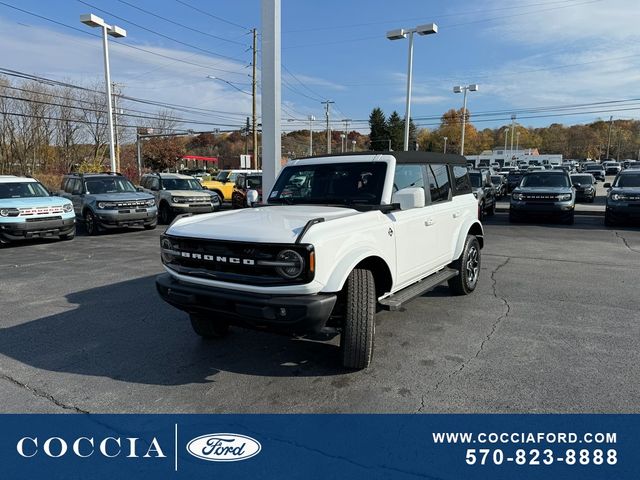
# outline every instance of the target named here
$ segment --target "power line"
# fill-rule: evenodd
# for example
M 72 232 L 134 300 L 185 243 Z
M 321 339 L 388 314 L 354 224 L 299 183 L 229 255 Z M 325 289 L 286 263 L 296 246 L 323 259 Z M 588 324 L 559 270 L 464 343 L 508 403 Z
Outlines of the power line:
M 132 21 L 100 8 L 90 3 L 83 0 L 76 0 L 76 1 L 113 17 L 141 29 L 174 42 L 205 53 L 218 57 L 230 60 L 243 62 L 243 60 L 236 57 L 235 58 L 206 49 L 197 46 L 180 40 L 133 22 Z
M 155 56 L 171 60 L 193 66 L 204 69 L 220 71 L 231 74 L 244 75 L 243 72 L 234 71 L 217 68 L 213 65 L 207 65 L 200 63 L 194 62 L 153 51 L 114 39 L 109 41 L 120 46 L 136 50 Z M 26 14 L 49 22 L 96 38 L 101 38 L 101 36 L 85 29 L 81 29 L 33 12 L 0 1 L 0 5 L 1 5 Z
M 200 9 L 181 0 L 175 0 L 176 2 L 194 10 L 216 20 L 232 25 L 245 30 L 249 31 L 250 29 L 244 26 L 223 18 L 210 13 L 206 11 Z
M 150 11 L 144 9 L 125 0 L 117 0 L 120 2 L 142 12 L 160 19 L 164 21 L 202 35 L 222 41 L 246 47 L 248 46 L 244 43 L 218 36 L 175 21 L 162 16 Z

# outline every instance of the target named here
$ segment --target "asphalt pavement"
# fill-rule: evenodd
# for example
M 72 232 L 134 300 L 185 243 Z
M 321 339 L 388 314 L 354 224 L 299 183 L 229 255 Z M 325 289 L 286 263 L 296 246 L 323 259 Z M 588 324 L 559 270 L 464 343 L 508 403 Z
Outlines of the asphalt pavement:
M 80 235 L 70 242 L 42 241 L 0 249 L 0 412 L 87 412 L 98 413 L 225 412 L 295 413 L 300 412 L 568 412 L 640 412 L 640 314 L 638 306 L 640 255 L 640 228 L 604 228 L 602 216 L 579 216 L 573 226 L 549 224 L 509 224 L 504 213 L 486 221 L 486 246 L 483 251 L 481 279 L 477 291 L 466 297 L 453 297 L 443 286 L 410 303 L 404 312 L 382 312 L 376 319 L 377 339 L 372 367 L 361 372 L 345 372 L 339 365 L 337 340 L 326 344 L 234 328 L 226 339 L 206 341 L 193 334 L 186 315 L 162 302 L 155 291 L 154 278 L 161 270 L 158 238 L 162 230 L 108 233 L 94 238 Z

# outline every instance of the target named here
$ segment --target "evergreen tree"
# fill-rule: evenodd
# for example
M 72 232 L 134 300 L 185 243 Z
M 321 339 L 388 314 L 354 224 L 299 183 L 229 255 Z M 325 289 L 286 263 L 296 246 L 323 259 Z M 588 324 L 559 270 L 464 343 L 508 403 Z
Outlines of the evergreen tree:
M 391 141 L 391 146 L 392 150 L 397 151 L 402 151 L 404 146 L 404 123 L 397 112 L 395 110 L 390 116 L 387 123 L 388 130 Z
M 370 132 L 369 139 L 370 137 L 370 150 L 377 151 L 383 151 L 388 149 L 388 141 L 389 135 L 385 116 L 382 110 L 378 106 L 372 110 L 369 118 Z

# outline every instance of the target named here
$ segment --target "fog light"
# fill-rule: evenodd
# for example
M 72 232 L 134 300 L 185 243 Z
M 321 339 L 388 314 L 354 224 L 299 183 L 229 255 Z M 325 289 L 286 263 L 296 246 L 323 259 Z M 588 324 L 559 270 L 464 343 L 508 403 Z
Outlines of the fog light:
M 287 315 L 287 311 L 286 308 L 280 308 L 279 311 L 279 316 L 284 317 Z

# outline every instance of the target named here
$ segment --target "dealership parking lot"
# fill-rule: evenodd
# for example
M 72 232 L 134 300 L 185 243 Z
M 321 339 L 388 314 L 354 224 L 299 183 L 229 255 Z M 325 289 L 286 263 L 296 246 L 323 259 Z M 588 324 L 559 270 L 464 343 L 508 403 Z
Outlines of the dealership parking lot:
M 330 343 L 313 342 L 236 329 L 224 340 L 203 341 L 192 332 L 186 315 L 162 302 L 155 291 L 154 276 L 161 271 L 158 236 L 164 230 L 108 233 L 97 237 L 79 236 L 71 242 L 38 242 L 0 249 L 0 297 L 0 411 L 5 412 L 276 412 L 637 412 L 640 408 L 640 313 L 638 309 L 640 254 L 640 228 L 604 228 L 601 216 L 580 215 L 573 226 L 536 224 L 508 225 L 506 214 L 500 213 L 485 223 L 486 237 L 480 286 L 472 296 L 452 298 L 444 286 L 410 303 L 405 312 L 384 312 L 377 317 L 377 345 L 371 369 L 347 373 L 338 366 L 337 340 Z

